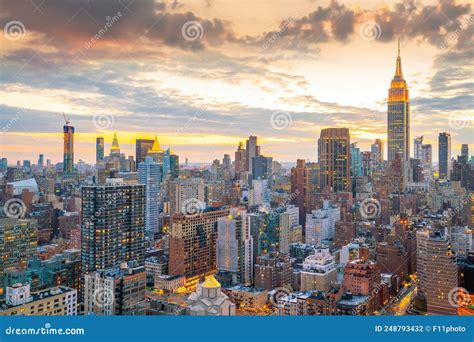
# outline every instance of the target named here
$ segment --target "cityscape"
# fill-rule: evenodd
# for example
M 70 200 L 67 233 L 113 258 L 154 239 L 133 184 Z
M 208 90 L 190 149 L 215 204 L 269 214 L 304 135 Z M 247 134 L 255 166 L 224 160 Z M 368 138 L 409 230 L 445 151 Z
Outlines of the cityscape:
M 84 84 L 78 75 L 59 65 L 62 38 L 66 47 L 74 34 L 68 31 L 54 37 L 54 52 L 38 52 L 39 59 L 25 75 L 43 67 L 51 73 L 51 94 L 27 88 L 19 70 L 1 89 L 6 100 L 1 100 L 0 176 L 0 316 L 403 316 L 474 316 L 474 181 L 472 71 L 458 77 L 468 90 L 455 96 L 452 113 L 443 100 L 432 118 L 416 111 L 432 106 L 421 99 L 418 78 L 414 85 L 416 96 L 412 99 L 410 66 L 420 64 L 405 31 L 396 31 L 381 43 L 391 21 L 382 22 L 383 15 L 430 11 L 452 15 L 444 39 L 436 40 L 437 49 L 462 49 L 472 59 L 472 5 L 450 1 L 421 5 L 417 1 L 393 2 L 393 10 L 379 15 L 380 23 L 364 19 L 371 10 L 333 1 L 312 6 L 314 15 L 284 16 L 279 26 L 259 39 L 247 36 L 246 43 L 285 60 L 277 53 L 310 33 L 304 31 L 313 17 L 313 30 L 323 30 L 331 20 L 331 34 L 345 42 L 352 33 L 367 43 L 381 44 L 390 56 L 373 77 L 370 65 L 352 67 L 365 69 L 365 79 L 349 80 L 354 93 L 341 85 L 339 97 L 358 97 L 359 91 L 371 93 L 366 84 L 383 91 L 383 112 L 362 110 L 360 122 L 352 104 L 332 100 L 321 101 L 296 94 L 284 99 L 296 107 L 306 101 L 318 101 L 327 119 L 303 117 L 293 109 L 266 107 L 255 124 L 250 117 L 227 114 L 214 118 L 206 105 L 190 102 L 183 116 L 169 112 L 129 119 L 127 98 L 142 94 L 130 103 L 145 107 L 156 100 L 172 107 L 172 99 L 144 88 L 141 78 L 126 74 L 124 83 L 140 90 L 132 93 L 120 84 Z M 164 13 L 155 22 L 171 31 L 173 15 L 181 19 L 176 31 L 182 40 L 163 40 L 165 46 L 185 50 L 188 55 L 219 44 L 243 44 L 244 37 L 229 33 L 225 19 L 202 20 L 183 4 L 150 1 Z M 133 1 L 127 5 L 114 1 L 107 13 L 107 27 L 88 38 L 83 48 L 89 60 L 79 67 L 106 78 L 107 70 L 100 70 L 101 43 L 110 48 L 122 42 L 114 29 L 123 23 L 130 32 L 135 29 L 126 17 L 144 14 L 148 8 Z M 101 91 L 118 92 L 124 113 L 107 106 L 98 114 L 80 114 L 90 101 L 106 102 Z M 6 37 L 11 42 L 44 33 L 38 22 L 18 21 Z M 59 84 L 55 70 L 82 87 L 96 88 L 97 97 L 84 88 L 84 96 L 70 100 Z M 221 109 L 214 98 L 228 91 L 225 85 L 211 87 L 204 80 L 218 76 L 203 69 L 195 88 L 209 88 L 209 108 Z M 337 19 L 316 19 L 332 11 L 363 27 L 347 33 Z M 186 72 L 166 63 L 167 72 L 179 74 L 176 80 L 157 79 L 179 89 Z M 448 81 L 437 90 L 445 100 L 459 88 Z M 27 13 L 30 5 L 8 5 L 7 13 Z M 243 107 L 258 98 L 249 84 Z M 38 13 L 55 13 L 48 5 L 32 3 Z M 245 77 L 229 71 L 232 81 L 245 87 Z M 21 55 L 25 50 L 6 48 L 4 56 Z M 328 107 L 354 115 L 354 119 L 344 119 Z M 256 73 L 262 87 L 273 88 L 263 80 L 270 75 Z M 117 61 L 134 51 L 117 49 Z M 238 107 L 230 94 L 226 111 Z M 85 5 L 75 12 L 79 18 L 90 9 Z M 271 72 L 277 83 L 287 81 L 275 71 Z M 176 120 L 178 125 L 167 131 L 167 120 Z M 79 29 L 72 16 L 67 30 Z M 137 74 L 143 74 L 142 65 L 136 61 Z M 432 82 L 449 76 L 436 74 Z M 266 54 L 264 64 L 274 62 Z M 423 21 L 436 21 L 434 14 Z M 308 82 L 293 76 L 297 83 Z M 202 8 L 217 6 L 211 2 Z

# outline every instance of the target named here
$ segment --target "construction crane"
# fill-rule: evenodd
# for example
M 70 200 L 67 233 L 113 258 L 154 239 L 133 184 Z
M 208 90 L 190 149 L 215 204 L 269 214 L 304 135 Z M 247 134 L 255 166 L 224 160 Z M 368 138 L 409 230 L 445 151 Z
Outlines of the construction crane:
M 64 119 L 66 123 L 66 125 L 69 125 L 70 121 L 70 118 L 67 118 L 64 112 L 62 113 L 64 118 Z

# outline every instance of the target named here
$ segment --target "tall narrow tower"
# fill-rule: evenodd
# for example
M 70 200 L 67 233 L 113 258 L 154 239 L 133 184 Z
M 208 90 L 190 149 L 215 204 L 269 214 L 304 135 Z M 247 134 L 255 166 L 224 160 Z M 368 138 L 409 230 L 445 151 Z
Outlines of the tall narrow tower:
M 63 126 L 64 140 L 63 168 L 63 174 L 72 174 L 74 171 L 74 127 L 70 125 L 69 119 L 63 113 L 65 120 L 65 125 Z
M 391 86 L 389 90 L 388 100 L 387 123 L 388 147 L 388 162 L 395 160 L 396 153 L 400 153 L 402 161 L 408 161 L 410 157 L 410 120 L 409 91 L 406 82 L 403 77 L 401 64 L 400 49 L 400 41 L 398 41 L 398 54 L 396 62 L 396 72 L 391 82 Z

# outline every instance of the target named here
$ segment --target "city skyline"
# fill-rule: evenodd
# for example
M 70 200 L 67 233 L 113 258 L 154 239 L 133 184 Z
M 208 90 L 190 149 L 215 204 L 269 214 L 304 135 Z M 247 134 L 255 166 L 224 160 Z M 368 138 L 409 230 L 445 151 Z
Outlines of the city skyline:
M 321 130 L 327 127 L 350 128 L 351 142 L 358 142 L 362 150 L 368 150 L 375 139 L 382 139 L 386 148 L 387 93 L 395 68 L 397 38 L 400 38 L 404 77 L 409 85 L 411 110 L 410 151 L 415 137 L 423 135 L 426 143 L 432 143 L 435 163 L 438 155 L 437 139 L 440 132 L 449 132 L 452 137 L 452 156 L 460 154 L 461 144 L 471 142 L 472 114 L 468 60 L 472 54 L 468 44 L 472 39 L 472 7 L 466 2 L 453 2 L 416 4 L 390 2 L 384 7 L 374 0 L 356 5 L 324 2 L 316 5 L 303 1 L 292 10 L 278 2 L 273 6 L 258 5 L 254 10 L 271 7 L 267 17 L 246 26 L 252 16 L 237 17 L 220 2 L 171 5 L 145 2 L 131 4 L 130 12 L 118 3 L 105 9 L 96 3 L 90 4 L 90 10 L 63 3 L 61 16 L 48 4 L 41 5 L 42 13 L 36 13 L 26 5 L 8 4 L 6 20 L 20 19 L 25 28 L 20 39 L 2 36 L 2 81 L 0 104 L 2 134 L 0 144 L 10 164 L 23 159 L 36 160 L 39 153 L 56 163 L 62 160 L 62 111 L 66 113 L 75 129 L 75 162 L 80 159 L 92 164 L 95 160 L 95 139 L 100 136 L 105 138 L 105 149 L 109 150 L 114 130 L 118 136 L 123 153 L 134 156 L 135 138 L 153 139 L 156 133 L 161 145 L 172 148 L 184 160 L 208 163 L 226 153 L 230 153 L 250 135 L 256 135 L 268 155 L 279 161 L 292 162 L 299 158 L 317 161 L 317 140 Z M 182 25 L 191 20 L 202 24 L 201 38 L 183 37 Z M 61 32 L 52 32 L 37 19 L 53 16 Z M 135 20 L 142 17 L 156 23 L 154 35 L 148 32 Z M 99 39 L 91 40 L 102 26 L 103 22 L 112 26 Z M 151 5 L 157 7 L 152 19 L 144 13 Z M 424 23 L 430 19 L 439 18 L 435 29 Z M 59 47 L 60 42 L 69 47 L 69 53 Z M 65 18 L 70 11 L 72 19 L 68 22 Z M 93 12 L 93 20 L 86 15 Z M 124 34 L 128 28 L 133 34 Z

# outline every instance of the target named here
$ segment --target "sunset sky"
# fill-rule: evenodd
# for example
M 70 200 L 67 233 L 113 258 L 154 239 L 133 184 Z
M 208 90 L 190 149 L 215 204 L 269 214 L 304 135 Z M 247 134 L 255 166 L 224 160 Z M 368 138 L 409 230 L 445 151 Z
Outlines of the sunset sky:
M 113 132 L 117 131 L 122 150 L 128 155 L 135 155 L 135 138 L 151 138 L 157 133 L 161 146 L 172 148 L 183 161 L 187 157 L 190 162 L 210 162 L 226 153 L 233 154 L 239 142 L 251 135 L 258 135 L 263 154 L 279 161 L 294 161 L 298 158 L 316 160 L 318 135 L 323 127 L 349 127 L 352 139 L 365 151 L 376 138 L 386 139 L 386 99 L 397 56 L 397 38 L 400 38 L 403 73 L 410 89 L 412 126 L 410 139 L 423 134 L 426 142 L 433 144 L 433 159 L 437 161 L 437 137 L 439 132 L 450 132 L 453 140 L 453 156 L 459 154 L 461 143 L 469 143 L 474 150 L 473 127 L 474 120 L 473 99 L 474 22 L 472 1 L 398 1 L 230 0 L 160 1 L 145 0 L 97 1 L 78 0 L 14 1 L 1 0 L 0 21 L 4 31 L 0 38 L 0 157 L 7 157 L 11 165 L 17 160 L 30 159 L 35 163 L 40 152 L 54 162 L 62 162 L 62 112 L 66 113 L 76 130 L 75 161 L 95 162 L 95 136 L 105 136 L 107 151 L 111 144 Z

